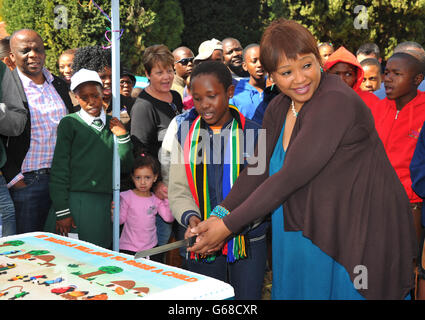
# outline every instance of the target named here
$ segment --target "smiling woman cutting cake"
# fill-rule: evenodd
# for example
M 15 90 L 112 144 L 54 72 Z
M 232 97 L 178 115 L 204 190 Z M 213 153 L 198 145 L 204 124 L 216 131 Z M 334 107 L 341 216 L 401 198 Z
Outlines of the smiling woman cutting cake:
M 269 104 L 264 117 L 263 127 L 266 131 L 266 171 L 259 175 L 252 175 L 249 166 L 242 172 L 224 201 L 214 209 L 210 218 L 190 231 L 199 235 L 197 244 L 188 250 L 198 253 L 209 253 L 220 248 L 225 239 L 239 232 L 251 222 L 272 212 L 273 281 L 272 299 L 405 299 L 414 285 L 412 261 L 416 253 L 415 235 L 408 199 L 400 182 L 386 155 L 375 128 L 372 114 L 361 98 L 338 77 L 322 72 L 320 55 L 314 38 L 307 29 L 296 22 L 281 19 L 274 22 L 266 29 L 261 41 L 261 63 L 282 93 Z

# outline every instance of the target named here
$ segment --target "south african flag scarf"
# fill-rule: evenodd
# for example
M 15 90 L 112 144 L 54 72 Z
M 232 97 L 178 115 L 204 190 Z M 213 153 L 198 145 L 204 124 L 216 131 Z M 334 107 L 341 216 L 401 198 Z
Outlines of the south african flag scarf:
M 203 220 L 208 219 L 212 210 L 210 200 L 207 166 L 210 160 L 205 149 L 205 144 L 210 142 L 202 142 L 201 129 L 205 129 L 207 125 L 199 115 L 192 124 L 184 143 L 184 157 L 187 177 L 192 195 L 200 210 Z M 240 132 L 244 129 L 245 123 L 245 118 L 239 112 L 235 106 L 229 105 L 233 118 L 230 129 L 224 149 L 224 156 L 222 190 L 223 199 L 225 198 L 232 187 L 243 167 L 243 157 L 241 156 L 243 139 L 241 139 Z M 245 246 L 245 237 L 242 235 L 238 235 L 227 242 L 222 250 L 222 254 L 227 255 L 227 262 L 233 262 L 247 256 Z M 215 255 L 201 256 L 191 252 L 191 259 L 200 260 L 211 262 L 215 260 Z M 196 160 L 202 156 L 202 161 Z

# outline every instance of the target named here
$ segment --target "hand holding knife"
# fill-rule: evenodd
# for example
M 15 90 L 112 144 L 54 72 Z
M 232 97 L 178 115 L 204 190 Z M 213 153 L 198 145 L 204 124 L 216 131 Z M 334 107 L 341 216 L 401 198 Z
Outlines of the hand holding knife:
M 150 256 L 151 256 L 172 250 L 182 247 L 190 247 L 194 245 L 197 236 L 196 235 L 186 239 L 177 241 L 164 245 L 150 249 L 140 251 L 135 254 L 135 259 L 144 258 Z

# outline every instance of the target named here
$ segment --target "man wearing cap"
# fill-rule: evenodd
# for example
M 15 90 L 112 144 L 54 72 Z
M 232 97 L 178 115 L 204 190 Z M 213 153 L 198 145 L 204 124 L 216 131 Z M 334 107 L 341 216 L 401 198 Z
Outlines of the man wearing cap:
M 48 182 L 51 163 L 56 142 L 56 129 L 59 122 L 66 114 L 73 111 L 73 106 L 68 91 L 68 85 L 61 79 L 51 74 L 44 66 L 46 56 L 42 39 L 34 30 L 23 29 L 13 33 L 10 39 L 11 53 L 11 58 L 17 67 L 12 73 L 12 77 L 18 88 L 20 98 L 28 112 L 28 118 L 23 132 L 19 136 L 9 137 L 6 146 L 7 160 L 2 170 L 15 206 L 16 224 L 16 233 L 22 233 L 43 230 L 44 225 L 51 202 L 49 195 Z
M 223 54 L 224 62 L 231 72 L 234 78 L 248 77 L 250 76 L 248 72 L 244 70 L 243 65 L 243 56 L 242 58 L 243 49 L 240 43 L 237 39 L 229 37 L 230 38 L 225 38 L 222 42 Z
M 223 50 L 222 42 L 214 38 L 213 39 L 205 41 L 199 46 L 198 53 L 194 60 L 194 64 L 195 66 L 200 63 L 207 60 L 220 61 L 224 63 Z M 235 87 L 238 84 L 239 77 L 232 73 L 232 83 Z
M 120 112 L 120 120 L 129 130 L 130 124 L 130 117 L 129 115 L 132 107 L 136 99 L 132 97 L 132 93 L 136 82 L 136 78 L 130 71 L 125 68 L 121 67 L 120 84 L 120 101 L 121 105 Z M 112 103 L 107 110 L 108 114 L 112 115 Z
M 179 92 L 183 101 L 186 83 L 191 73 L 193 67 L 194 53 L 188 48 L 183 46 L 177 48 L 173 51 L 174 61 L 174 66 L 175 74 L 173 82 L 171 89 Z
M 202 42 L 198 49 L 198 55 L 194 58 L 195 64 L 208 60 L 215 60 L 224 62 L 223 61 L 223 52 L 222 43 L 218 40 L 214 38 L 213 39 Z

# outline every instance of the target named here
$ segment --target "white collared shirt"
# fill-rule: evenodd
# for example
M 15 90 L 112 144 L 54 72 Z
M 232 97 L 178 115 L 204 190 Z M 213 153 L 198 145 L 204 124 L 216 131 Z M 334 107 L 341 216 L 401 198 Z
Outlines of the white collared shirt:
M 77 113 L 84 122 L 88 125 L 94 128 L 99 131 L 101 131 L 104 127 L 106 123 L 106 115 L 104 110 L 102 107 L 100 115 L 98 117 L 94 117 L 89 114 L 83 109 L 81 108 Z M 102 127 L 100 128 L 96 127 L 98 126 L 93 125 L 93 121 L 97 119 L 100 119 L 102 122 Z

